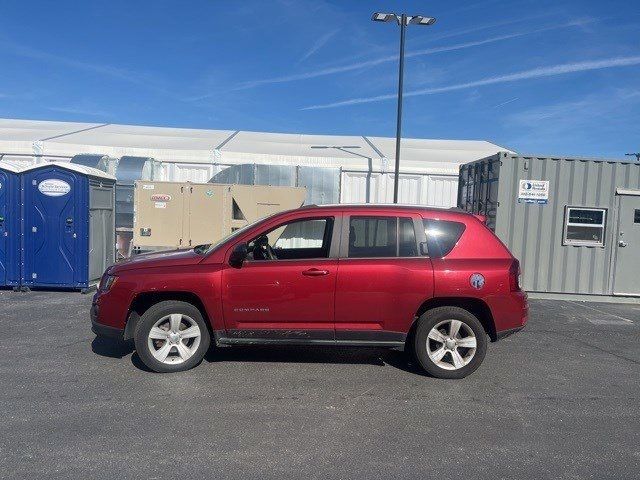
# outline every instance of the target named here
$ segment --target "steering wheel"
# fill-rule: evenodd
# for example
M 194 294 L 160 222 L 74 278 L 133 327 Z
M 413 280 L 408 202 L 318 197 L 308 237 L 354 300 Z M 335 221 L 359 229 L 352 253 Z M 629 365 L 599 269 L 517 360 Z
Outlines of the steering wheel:
M 254 247 L 253 256 L 255 260 L 276 260 L 277 258 L 272 248 L 268 242 L 268 238 L 266 235 L 262 235 L 254 241 Z

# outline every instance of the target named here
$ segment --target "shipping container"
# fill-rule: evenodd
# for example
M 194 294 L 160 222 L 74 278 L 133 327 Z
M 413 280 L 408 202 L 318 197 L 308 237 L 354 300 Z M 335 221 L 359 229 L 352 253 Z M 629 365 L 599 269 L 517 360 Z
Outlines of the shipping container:
M 489 226 L 521 262 L 523 285 L 527 291 L 556 294 L 640 296 L 640 283 L 637 279 L 637 273 L 640 269 L 640 163 L 574 158 L 523 156 L 506 153 L 499 154 L 460 166 L 458 206 L 468 212 L 485 215 Z
M 202 184 L 174 182 L 157 182 L 135 181 L 133 245 L 135 252 L 158 250 L 170 248 L 186 248 L 202 244 L 213 243 L 241 227 L 260 218 L 285 210 L 301 207 L 307 193 L 304 188 L 251 185 Z
M 114 262 L 115 233 L 114 226 L 114 206 L 115 178 L 107 173 L 89 167 L 67 163 L 47 163 L 25 169 L 21 174 L 22 206 L 21 284 L 23 288 L 59 288 L 84 290 L 98 282 L 105 269 Z

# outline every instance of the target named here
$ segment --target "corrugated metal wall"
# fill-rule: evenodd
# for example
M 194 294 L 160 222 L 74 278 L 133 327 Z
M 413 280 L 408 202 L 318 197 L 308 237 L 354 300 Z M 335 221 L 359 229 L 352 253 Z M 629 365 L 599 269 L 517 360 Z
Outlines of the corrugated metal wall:
M 212 164 L 182 163 L 171 163 L 167 162 L 163 164 L 164 170 L 163 179 L 167 181 L 182 182 L 189 181 L 195 183 L 207 183 L 210 178 L 216 173 Z
M 445 175 L 416 175 L 401 174 L 399 178 L 399 203 L 408 204 L 442 207 L 446 208 L 456 206 L 458 183 L 458 177 Z M 393 173 L 342 172 L 341 203 L 391 203 L 393 199 L 393 187 L 394 177 Z
M 472 169 L 484 164 L 484 171 L 488 171 L 488 164 L 493 163 L 493 175 L 498 176 L 497 203 L 495 217 L 495 232 L 521 262 L 525 290 L 539 292 L 587 294 L 611 294 L 610 280 L 612 252 L 615 247 L 617 198 L 616 188 L 640 189 L 640 164 L 584 159 L 528 157 L 502 153 L 461 167 L 460 207 L 475 213 L 483 213 L 481 209 L 495 201 L 495 190 L 485 185 L 465 185 Z M 604 247 L 563 245 L 565 210 L 567 206 L 584 207 L 595 207 L 607 209 Z M 549 199 L 546 205 L 518 203 L 519 180 L 549 180 Z

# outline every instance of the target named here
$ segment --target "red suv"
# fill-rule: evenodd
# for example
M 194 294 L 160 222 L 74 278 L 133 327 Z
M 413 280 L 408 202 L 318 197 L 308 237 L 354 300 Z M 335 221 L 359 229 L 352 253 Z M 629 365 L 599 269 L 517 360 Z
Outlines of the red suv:
M 479 218 L 459 211 L 409 206 L 339 205 L 306 207 L 276 214 L 244 227 L 215 244 L 182 250 L 137 256 L 109 268 L 103 276 L 91 308 L 92 328 L 96 334 L 134 340 L 138 355 L 149 368 L 160 373 L 190 369 L 201 361 L 213 340 L 217 346 L 246 344 L 368 346 L 407 349 L 426 372 L 439 378 L 462 378 L 478 368 L 484 357 L 489 337 L 493 341 L 524 327 L 528 313 L 527 296 L 519 287 L 519 263 Z

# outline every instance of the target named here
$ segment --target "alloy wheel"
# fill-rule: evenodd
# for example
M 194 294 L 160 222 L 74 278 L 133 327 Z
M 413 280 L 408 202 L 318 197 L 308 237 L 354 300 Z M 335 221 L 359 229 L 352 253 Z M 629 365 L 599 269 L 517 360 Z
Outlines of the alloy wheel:
M 155 359 L 164 364 L 176 364 L 183 363 L 195 354 L 201 342 L 201 333 L 200 328 L 196 322 L 189 316 L 177 313 L 161 317 L 151 328 L 148 335 L 148 347 L 150 352 Z
M 477 339 L 472 329 L 465 323 L 459 320 L 453 319 L 449 319 L 438 323 L 429 332 L 426 344 L 428 355 L 432 362 L 441 368 L 448 370 L 457 370 L 469 364 L 473 358 L 475 354 L 477 346 Z

